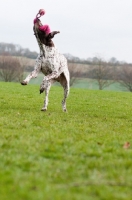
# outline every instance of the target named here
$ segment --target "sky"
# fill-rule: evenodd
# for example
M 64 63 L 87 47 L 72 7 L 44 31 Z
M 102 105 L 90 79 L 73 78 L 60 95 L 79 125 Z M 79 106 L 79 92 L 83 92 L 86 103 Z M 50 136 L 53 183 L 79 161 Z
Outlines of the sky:
M 39 9 L 42 8 L 46 10 L 46 14 L 40 18 L 43 24 L 49 24 L 52 31 L 56 30 L 61 32 L 53 39 L 56 46 L 61 53 L 68 53 L 72 55 L 77 57 L 86 59 L 92 57 L 98 56 L 108 60 L 113 57 L 120 61 L 124 61 L 132 63 L 132 0 L 44 0 L 0 0 L 0 42 L 10 43 L 17 44 L 24 48 L 28 48 L 32 51 L 39 52 L 39 48 L 37 44 L 36 40 L 33 34 L 33 21 Z

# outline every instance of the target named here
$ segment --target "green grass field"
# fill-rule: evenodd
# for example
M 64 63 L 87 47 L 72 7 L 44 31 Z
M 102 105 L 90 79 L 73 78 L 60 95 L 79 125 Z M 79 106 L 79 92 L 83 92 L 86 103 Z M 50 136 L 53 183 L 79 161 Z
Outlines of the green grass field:
M 132 94 L 129 92 L 116 92 L 92 90 L 80 89 L 72 88 L 67 102 L 68 113 L 62 112 L 61 106 L 61 102 L 63 95 L 62 87 L 52 87 L 49 97 L 50 98 L 48 112 L 41 112 L 40 110 L 43 104 L 43 94 L 39 95 L 39 85 L 34 85 L 22 86 L 17 83 L 6 83 L 0 82 L 0 200 L 131 200 L 132 196 Z M 126 142 L 131 143 L 126 148 L 122 148 Z

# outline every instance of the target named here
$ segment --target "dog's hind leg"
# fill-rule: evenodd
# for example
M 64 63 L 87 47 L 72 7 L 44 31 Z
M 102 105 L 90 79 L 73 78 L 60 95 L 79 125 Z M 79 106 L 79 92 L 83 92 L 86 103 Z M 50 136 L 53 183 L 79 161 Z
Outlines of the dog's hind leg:
M 66 100 L 68 96 L 70 88 L 69 87 L 69 80 L 67 80 L 67 79 L 63 73 L 61 75 L 60 82 L 63 87 L 64 91 L 64 97 L 62 101 L 62 108 L 65 113 L 67 111 L 66 104 Z

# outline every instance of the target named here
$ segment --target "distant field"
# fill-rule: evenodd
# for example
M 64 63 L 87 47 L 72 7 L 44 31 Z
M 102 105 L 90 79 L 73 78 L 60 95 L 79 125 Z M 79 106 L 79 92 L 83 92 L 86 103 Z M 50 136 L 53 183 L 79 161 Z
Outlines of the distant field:
M 95 80 L 83 78 L 84 79 L 77 79 L 75 83 L 74 83 L 72 87 L 75 88 L 89 89 L 94 90 L 98 90 L 98 86 Z M 126 91 L 125 89 L 121 87 L 119 83 L 115 83 L 105 88 L 104 89 L 104 90 L 115 91 Z M 41 84 L 41 83 L 43 79 L 43 75 L 40 73 L 37 78 L 31 80 L 30 83 L 31 84 Z M 55 83 L 55 85 L 60 86 L 60 84 L 59 83 Z
M 39 95 L 39 85 L 34 85 L 22 86 L 17 83 L 6 83 L 0 82 L 0 200 L 64 200 L 131 200 L 132 196 L 132 102 L 132 96 L 130 92 L 103 91 L 72 88 L 67 103 L 68 113 L 62 112 L 61 103 L 63 92 L 61 87 L 52 87 L 50 94 L 50 98 L 49 107 L 47 112 L 41 112 L 40 110 L 43 104 L 43 94 Z
M 73 85 L 72 87 L 74 88 L 78 88 L 94 90 L 98 90 L 98 86 L 95 80 L 83 78 L 79 79 L 77 79 L 77 80 Z M 68 65 L 70 68 L 74 68 L 75 66 L 75 71 L 80 71 L 80 70 L 84 73 L 88 71 L 91 67 L 91 65 L 87 64 L 72 63 L 68 63 Z M 22 64 L 26 66 L 26 68 L 30 66 L 32 66 L 33 67 L 35 63 L 35 59 L 31 59 L 24 57 L 17 57 L 20 61 Z M 115 83 L 105 88 L 104 89 L 104 90 L 115 91 L 127 91 L 127 89 L 125 89 L 122 87 L 121 87 L 119 83 Z M 31 84 L 40 84 L 42 82 L 43 78 L 43 74 L 40 73 L 37 78 L 31 80 L 30 83 Z M 30 72 L 25 72 L 25 76 L 23 77 L 26 77 L 29 73 Z M 60 86 L 60 84 L 56 83 L 55 84 L 55 85 Z M 0 81 L 2 81 L 1 78 L 0 76 Z
M 77 88 L 82 88 L 94 90 L 98 90 L 99 88 L 97 83 L 96 80 L 90 79 L 80 79 L 76 81 L 75 84 L 74 83 L 72 87 Z M 113 84 L 112 84 L 109 86 L 103 89 L 103 90 L 107 90 L 111 91 L 109 90 L 114 91 L 126 91 L 125 89 L 121 87 L 119 83 L 115 83 Z

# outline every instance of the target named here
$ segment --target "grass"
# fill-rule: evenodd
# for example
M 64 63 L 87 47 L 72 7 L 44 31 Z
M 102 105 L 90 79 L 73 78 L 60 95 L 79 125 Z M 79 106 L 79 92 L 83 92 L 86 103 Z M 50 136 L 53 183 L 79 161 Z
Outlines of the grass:
M 63 92 L 61 87 L 52 87 L 49 98 L 50 98 L 49 106 L 47 112 L 41 112 L 40 110 L 43 104 L 43 95 L 39 95 L 39 86 L 35 85 L 22 86 L 16 83 L 6 83 L 0 82 L 0 174 L 0 200 L 7 200 L 59 200 L 109 200 L 113 199 L 118 200 L 130 200 L 132 196 L 132 146 L 125 149 L 123 147 L 124 143 L 128 142 L 132 145 L 132 108 L 131 104 L 132 100 L 132 95 L 128 92 L 117 92 L 89 90 L 72 88 L 67 103 L 68 113 L 63 113 L 61 107 L 61 103 Z

